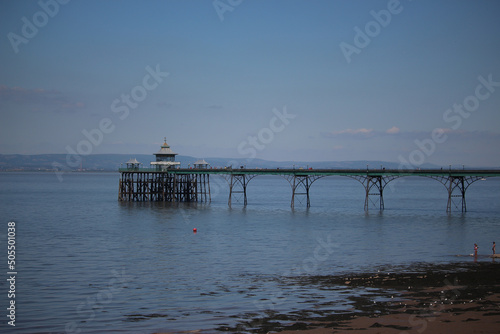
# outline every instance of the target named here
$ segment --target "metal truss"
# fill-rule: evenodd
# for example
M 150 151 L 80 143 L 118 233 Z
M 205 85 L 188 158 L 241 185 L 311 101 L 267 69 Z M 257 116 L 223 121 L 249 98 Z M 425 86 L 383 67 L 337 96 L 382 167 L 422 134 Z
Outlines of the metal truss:
M 258 175 L 246 174 L 228 174 L 223 176 L 229 184 L 229 192 L 228 205 L 230 208 L 232 204 L 233 194 L 243 194 L 243 205 L 246 206 L 247 204 L 247 197 L 246 190 L 248 182 Z
M 295 174 L 291 175 L 285 175 L 282 175 L 289 183 L 292 188 L 291 208 L 293 209 L 295 205 L 295 196 L 306 196 L 306 205 L 309 209 L 310 205 L 309 189 L 313 182 L 320 178 L 325 177 L 320 175 L 299 175 Z
M 465 194 L 468 187 L 473 183 L 484 178 L 481 176 L 451 176 L 438 175 L 434 176 L 426 176 L 436 180 L 443 184 L 446 188 L 448 192 L 448 196 L 447 207 L 446 212 L 450 213 L 452 210 L 452 206 L 460 210 L 459 205 L 461 205 L 461 212 L 466 212 L 467 211 Z M 458 199 L 459 204 L 456 203 L 455 199 Z
M 364 210 L 367 211 L 369 210 L 369 203 L 371 202 L 376 205 L 374 201 L 369 196 L 378 197 L 379 201 L 379 208 L 381 211 L 385 209 L 383 195 L 383 191 L 386 185 L 393 180 L 402 176 L 398 175 L 351 175 L 347 176 L 359 181 L 365 189 L 365 197 Z

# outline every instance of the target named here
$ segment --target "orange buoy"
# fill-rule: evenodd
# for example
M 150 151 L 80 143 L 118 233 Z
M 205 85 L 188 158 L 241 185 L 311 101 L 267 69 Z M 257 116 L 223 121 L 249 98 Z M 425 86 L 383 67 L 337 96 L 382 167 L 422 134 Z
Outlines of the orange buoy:
M 196 233 L 197 232 L 197 228 L 193 228 L 193 232 Z

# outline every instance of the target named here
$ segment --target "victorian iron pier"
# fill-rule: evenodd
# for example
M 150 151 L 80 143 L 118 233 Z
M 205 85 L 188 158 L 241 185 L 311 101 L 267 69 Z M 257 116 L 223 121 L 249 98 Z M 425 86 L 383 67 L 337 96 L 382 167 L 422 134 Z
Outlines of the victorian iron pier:
M 135 166 L 119 169 L 120 175 L 118 200 L 123 201 L 155 201 L 178 202 L 211 202 L 210 175 L 219 175 L 225 178 L 229 186 L 229 192 L 228 205 L 232 207 L 234 196 L 243 197 L 243 205 L 247 206 L 247 186 L 253 178 L 263 175 L 275 175 L 283 177 L 291 184 L 291 207 L 294 208 L 297 198 L 305 203 L 310 208 L 310 187 L 316 180 L 329 176 L 345 176 L 359 181 L 364 186 L 364 210 L 369 211 L 370 203 L 374 203 L 380 210 L 384 210 L 384 200 L 383 196 L 384 188 L 392 181 L 398 178 L 412 176 L 418 176 L 430 178 L 438 181 L 446 187 L 448 194 L 446 212 L 456 209 L 466 212 L 466 191 L 471 184 L 482 179 L 500 176 L 500 170 L 454 170 L 421 169 L 417 170 L 379 169 L 362 170 L 356 169 L 235 169 L 228 168 L 218 169 L 196 168 L 171 168 L 160 170 L 153 168 L 139 168 Z

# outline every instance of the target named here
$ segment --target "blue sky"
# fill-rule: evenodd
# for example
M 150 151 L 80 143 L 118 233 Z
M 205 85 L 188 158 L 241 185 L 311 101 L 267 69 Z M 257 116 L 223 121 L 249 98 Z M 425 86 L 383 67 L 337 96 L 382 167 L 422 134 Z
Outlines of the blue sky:
M 164 136 L 175 152 L 196 157 L 316 161 L 333 160 L 381 160 L 408 163 L 415 167 L 427 162 L 441 165 L 500 166 L 500 2 L 492 0 L 470 1 L 391 0 L 377 1 L 256 0 L 124 1 L 64 0 L 16 1 L 0 1 L 0 154 L 75 153 L 82 155 L 98 153 L 152 153 L 158 150 Z

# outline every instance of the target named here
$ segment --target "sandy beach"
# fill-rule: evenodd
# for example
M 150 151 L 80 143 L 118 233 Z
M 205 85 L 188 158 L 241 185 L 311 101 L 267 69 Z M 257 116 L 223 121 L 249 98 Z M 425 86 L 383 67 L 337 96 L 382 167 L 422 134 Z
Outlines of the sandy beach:
M 331 316 L 324 319 L 305 319 L 289 326 L 303 326 L 302 330 L 293 329 L 270 332 L 291 333 L 309 333 L 313 334 L 362 332 L 367 334 L 388 333 L 500 333 L 500 263 L 492 260 L 482 262 L 416 267 L 413 272 L 386 274 L 370 274 L 340 278 L 320 278 L 331 284 L 343 279 L 353 286 L 362 286 L 379 287 L 393 294 L 395 290 L 401 292 L 401 300 L 382 303 L 374 303 L 367 300 L 364 306 L 360 301 L 360 306 L 365 309 L 360 312 L 353 311 L 351 315 Z
M 368 334 L 387 333 L 500 333 L 500 261 L 489 258 L 484 258 L 477 262 L 467 261 L 451 264 L 417 264 L 390 272 L 381 271 L 351 275 L 329 276 L 309 276 L 300 278 L 298 284 L 311 284 L 320 285 L 325 288 L 342 287 L 346 289 L 361 288 L 369 288 L 377 291 L 376 295 L 353 297 L 353 307 L 343 312 L 318 312 L 314 310 L 304 310 L 293 315 L 270 312 L 268 317 L 251 319 L 233 328 L 227 327 L 216 329 L 220 331 L 250 333 L 306 333 L 313 334 L 336 333 L 355 333 L 360 332 Z

